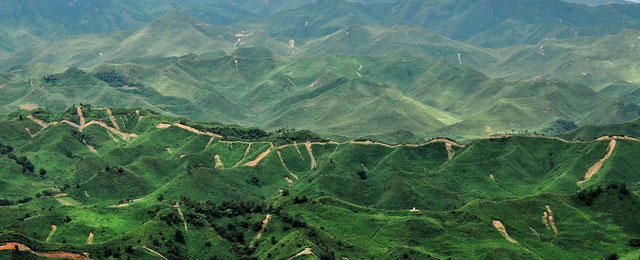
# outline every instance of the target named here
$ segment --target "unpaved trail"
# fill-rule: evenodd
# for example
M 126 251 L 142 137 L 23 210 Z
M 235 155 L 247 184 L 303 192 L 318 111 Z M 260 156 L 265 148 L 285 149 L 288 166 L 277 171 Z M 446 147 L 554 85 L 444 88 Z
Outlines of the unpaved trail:
M 93 120 L 89 122 L 83 127 L 87 127 L 93 125 L 98 125 L 106 129 L 119 136 L 129 142 L 131 138 L 139 137 L 137 136 L 139 135 L 131 133 L 127 133 L 109 126 L 106 123 Z
M 25 110 L 31 111 L 34 110 L 38 108 L 38 105 L 36 104 L 22 104 L 24 105 L 19 105 L 19 108 Z
M 54 198 L 57 198 L 69 196 L 68 195 L 67 193 L 59 193 L 55 195 L 54 194 Z
M 494 176 L 491 172 L 489 176 L 490 178 L 490 179 L 494 181 L 495 182 L 496 181 Z
M 35 135 L 32 134 L 30 129 L 28 127 L 24 127 L 25 131 L 29 134 L 32 139 Z
M 316 162 L 315 158 L 313 154 L 312 147 L 312 143 L 310 141 L 306 141 L 308 142 L 305 142 L 305 146 L 307 150 L 310 157 L 311 161 L 310 169 L 315 169 L 316 167 Z
M 110 137 L 111 137 L 113 141 L 118 142 L 120 141 L 116 138 L 115 137 L 108 129 L 105 129 L 105 130 Z
M 122 208 L 120 207 L 125 207 L 131 204 L 132 203 L 142 200 L 144 198 L 139 198 L 135 199 L 122 203 L 114 205 L 111 207 Z
M 239 72 L 238 60 L 236 59 L 234 59 L 236 72 Z
M 368 168 L 364 165 L 365 164 L 361 162 L 360 164 L 363 169 L 368 172 Z
M 460 65 L 462 65 L 461 54 L 462 53 L 457 53 L 457 57 Z
M 168 124 L 160 123 L 156 125 L 156 128 L 161 129 L 165 129 L 171 127 L 171 124 Z
M 71 121 L 64 119 L 66 120 L 62 120 L 61 123 L 65 123 L 75 128 L 80 128 L 80 125 L 76 124 L 78 123 L 72 122 Z
M 65 206 L 72 206 L 72 204 L 68 201 L 61 198 L 57 198 L 56 200 L 60 203 Z
M 143 248 L 152 253 L 160 257 L 165 260 L 169 260 L 169 259 L 163 256 L 163 255 L 156 251 L 150 248 L 145 245 L 143 245 Z
M 548 218 L 548 213 L 549 212 L 545 211 L 543 212 L 542 221 L 545 225 L 547 229 L 550 229 Z
M 53 224 L 51 226 L 51 230 L 49 234 L 48 233 L 48 237 L 45 240 L 45 242 L 48 242 L 52 237 L 55 233 L 57 229 L 57 226 Z
M 505 239 L 514 244 L 519 245 L 519 242 L 511 237 L 509 235 L 505 227 L 501 221 L 497 220 L 492 220 L 492 223 L 494 227 L 498 230 Z
M 120 128 L 115 118 L 112 113 L 111 109 L 109 108 L 107 108 L 106 111 L 112 124 L 114 128 L 120 130 Z
M 86 197 L 90 197 L 87 191 L 85 189 L 84 193 Z
M 298 176 L 292 172 L 290 170 L 287 166 L 283 160 L 283 158 L 280 151 L 277 151 L 278 156 L 283 166 L 286 170 L 294 179 L 298 180 Z
M 27 118 L 39 125 L 43 128 L 43 129 L 48 127 L 49 125 L 49 124 L 40 119 L 36 118 L 32 115 L 28 115 Z
M 183 214 L 181 210 L 180 204 L 178 203 L 177 203 L 173 206 L 176 207 L 181 218 L 184 224 L 185 231 L 188 232 L 188 226 Z
M 241 162 L 245 159 L 251 148 L 252 144 L 250 143 L 249 143 L 245 151 L 243 157 L 232 167 L 234 168 L 239 166 Z
M 529 227 L 530 229 L 533 233 L 539 240 L 540 241 L 541 241 L 541 237 L 539 232 L 532 227 L 531 226 Z
M 80 118 L 80 122 L 79 131 L 82 132 L 85 126 L 86 120 L 85 122 L 85 118 L 83 114 L 82 108 L 81 106 L 77 106 L 77 114 Z
M 584 180 L 580 181 L 577 182 L 578 185 L 582 187 L 583 183 L 589 180 L 600 170 L 603 165 L 609 158 L 613 152 L 616 146 L 616 139 L 611 139 L 611 140 L 608 146 L 608 151 L 606 155 L 592 166 L 590 167 L 585 175 Z
M 254 167 L 265 157 L 270 153 L 273 148 L 274 147 L 272 143 L 270 143 L 270 147 L 261 154 L 255 159 L 252 161 L 246 163 L 245 166 Z
M 306 161 L 307 160 L 303 157 L 301 152 L 296 142 L 297 141 L 293 141 L 293 145 L 295 148 L 298 154 L 302 159 L 302 160 Z
M 88 149 L 90 151 L 95 154 L 98 154 L 98 152 L 94 147 L 90 145 L 83 139 L 82 142 Z
M 220 154 L 215 154 L 215 167 L 216 169 L 220 169 L 224 168 L 224 164 L 223 164 L 219 155 Z
M 14 242 L 8 242 L 0 245 L 0 251 L 5 250 L 15 250 L 17 245 L 19 251 L 24 251 L 41 257 L 50 258 L 66 259 L 79 260 L 91 260 L 91 258 L 85 256 L 80 254 L 76 254 L 67 252 L 45 252 L 47 253 L 40 252 L 36 252 L 31 249 L 27 246 L 23 244 Z
M 91 232 L 90 232 L 88 237 L 87 240 L 87 245 L 92 245 L 93 243 L 94 234 Z
M 555 224 L 554 217 L 554 216 L 551 210 L 550 205 L 545 205 L 546 208 L 549 213 L 548 220 L 549 218 L 549 223 L 554 232 L 554 237 L 558 234 L 558 230 Z
M 288 260 L 290 260 L 300 256 L 307 255 L 313 255 L 317 257 L 318 257 L 312 250 L 312 248 L 305 248 L 305 249 L 293 256 L 287 259 Z
M 168 153 L 171 154 L 172 154 L 171 148 L 169 147 L 167 147 L 165 148 Z
M 214 137 L 210 137 L 209 141 L 208 142 L 205 147 L 205 149 L 208 149 L 212 143 L 215 138 Z
M 262 226 L 260 230 L 256 236 L 257 239 L 260 239 L 264 230 L 269 222 L 272 216 L 271 214 L 267 214 L 265 218 L 262 222 Z
M 293 184 L 295 182 L 288 177 L 283 178 L 285 179 L 285 182 L 286 180 L 289 184 Z
M 222 139 L 222 136 L 220 135 L 209 132 L 205 132 L 201 131 L 189 126 L 178 123 L 173 123 L 172 125 L 183 129 L 196 134 L 200 135 L 204 135 L 208 136 Z M 156 126 L 158 129 L 160 124 Z
M 451 161 L 453 158 L 455 154 L 455 152 L 452 147 L 452 145 L 448 142 L 446 142 L 445 145 L 448 156 L 448 161 Z

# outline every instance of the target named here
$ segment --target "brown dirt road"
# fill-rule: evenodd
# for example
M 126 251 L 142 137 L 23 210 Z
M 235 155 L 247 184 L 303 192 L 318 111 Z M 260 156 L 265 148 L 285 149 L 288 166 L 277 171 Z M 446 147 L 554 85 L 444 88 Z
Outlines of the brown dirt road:
M 31 249 L 27 246 L 23 244 L 14 242 L 8 242 L 0 245 L 0 251 L 5 250 L 15 250 L 17 245 L 19 251 L 25 251 L 38 256 L 48 258 L 68 259 L 77 260 L 91 260 L 91 258 L 85 256 L 80 254 L 76 254 L 67 252 L 36 252 Z

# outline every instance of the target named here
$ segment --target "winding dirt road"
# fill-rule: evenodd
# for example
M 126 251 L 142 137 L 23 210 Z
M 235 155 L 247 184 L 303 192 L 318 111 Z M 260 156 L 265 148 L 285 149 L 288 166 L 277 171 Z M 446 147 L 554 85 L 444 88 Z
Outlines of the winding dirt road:
M 312 147 L 312 143 L 310 141 L 306 141 L 308 142 L 305 142 L 305 146 L 307 150 L 310 157 L 311 161 L 310 169 L 315 169 L 317 167 L 315 158 L 313 154 Z
M 493 225 L 500 233 L 505 239 L 514 244 L 519 245 L 519 242 L 511 237 L 509 235 L 505 227 L 501 221 L 497 220 L 492 220 L 492 223 Z
M 57 226 L 53 224 L 51 226 L 51 230 L 46 239 L 45 242 L 48 242 L 52 237 L 55 233 L 57 229 Z
M 262 153 L 255 159 L 252 161 L 246 163 L 245 166 L 254 167 L 265 157 L 269 154 L 274 147 L 275 146 L 271 143 L 270 142 L 270 147 Z
M 18 250 L 28 252 L 35 255 L 42 257 L 49 258 L 68 259 L 77 260 L 90 260 L 92 259 L 83 255 L 66 252 L 36 252 L 31 249 L 27 246 L 23 244 L 14 242 L 10 242 L 0 245 L 0 251 L 5 250 L 15 250 L 17 245 Z

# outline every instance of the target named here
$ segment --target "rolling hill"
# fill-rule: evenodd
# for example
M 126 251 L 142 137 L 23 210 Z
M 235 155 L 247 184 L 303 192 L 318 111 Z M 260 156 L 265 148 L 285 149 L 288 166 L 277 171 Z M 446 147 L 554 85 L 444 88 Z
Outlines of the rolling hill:
M 420 145 L 391 145 L 366 141 L 334 142 L 305 131 L 269 133 L 253 128 L 197 122 L 162 115 L 143 109 L 107 109 L 78 106 L 55 114 L 44 109 L 10 112 L 0 119 L 2 138 L 0 165 L 2 170 L 0 255 L 8 258 L 16 244 L 21 251 L 28 247 L 42 255 L 57 253 L 80 259 L 126 258 L 155 259 L 160 255 L 169 259 L 194 258 L 288 258 L 296 255 L 321 259 L 374 257 L 378 259 L 440 259 L 444 258 L 529 259 L 607 257 L 613 254 L 628 258 L 637 256 L 632 243 L 640 234 L 633 217 L 638 213 L 640 175 L 627 170 L 636 166 L 638 140 L 607 138 L 577 142 L 541 136 L 511 136 L 482 139 L 463 145 L 447 139 L 435 139 Z M 594 174 L 585 176 L 598 160 L 604 161 Z

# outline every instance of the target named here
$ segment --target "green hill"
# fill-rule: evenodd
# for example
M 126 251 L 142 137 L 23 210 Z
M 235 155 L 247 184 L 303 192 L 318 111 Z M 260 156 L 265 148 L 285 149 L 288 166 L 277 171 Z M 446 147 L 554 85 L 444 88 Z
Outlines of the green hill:
M 383 259 L 477 258 L 482 259 L 551 259 L 558 256 L 568 259 L 579 259 L 592 256 L 605 257 L 614 254 L 629 258 L 637 256 L 629 241 L 640 236 L 640 231 L 633 220 L 637 210 L 640 176 L 630 169 L 637 167 L 638 140 L 570 142 L 555 138 L 517 136 L 478 140 L 464 146 L 449 140 L 437 139 L 421 145 L 392 146 L 380 143 L 350 141 L 343 143 L 331 142 L 308 132 L 267 133 L 255 128 L 197 122 L 161 115 L 145 109 L 99 109 L 83 106 L 55 114 L 42 109 L 29 112 L 20 110 L 1 117 L 0 170 L 2 175 L 0 244 L 19 241 L 37 252 L 89 253 L 92 258 L 118 258 L 155 259 L 158 253 L 169 259 L 205 257 L 270 259 L 291 257 L 301 253 L 323 259 L 372 257 Z M 589 168 L 604 156 L 613 142 L 613 148 L 600 169 L 581 185 Z M 503 226 L 508 237 L 499 233 Z

